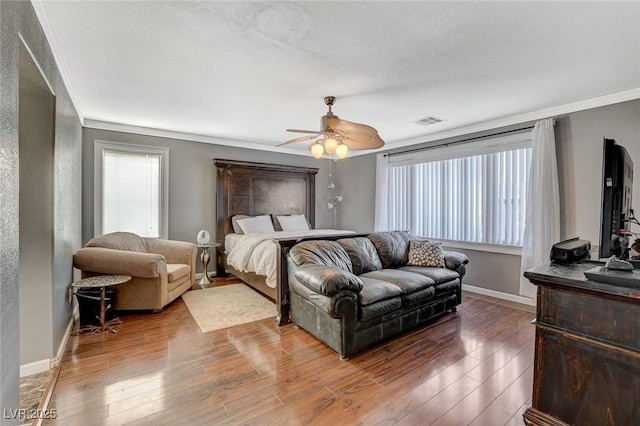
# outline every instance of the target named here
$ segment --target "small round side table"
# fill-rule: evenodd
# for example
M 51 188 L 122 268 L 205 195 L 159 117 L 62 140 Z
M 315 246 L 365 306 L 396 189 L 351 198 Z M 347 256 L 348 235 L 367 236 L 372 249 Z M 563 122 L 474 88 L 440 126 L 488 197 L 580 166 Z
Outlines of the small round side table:
M 75 290 L 83 288 L 101 288 L 100 313 L 100 326 L 90 325 L 80 329 L 73 334 L 79 334 L 86 331 L 94 334 L 102 331 L 117 333 L 117 330 L 112 326 L 123 323 L 119 318 L 115 318 L 105 323 L 105 316 L 106 312 L 112 305 L 106 305 L 106 287 L 117 285 L 130 281 L 132 277 L 128 275 L 100 275 L 82 279 L 73 283 L 72 286 Z
M 201 280 L 197 283 L 203 287 L 213 282 L 213 280 L 209 277 L 207 269 L 210 259 L 210 255 L 208 249 L 220 246 L 220 243 L 208 243 L 204 244 L 197 244 L 197 247 L 203 249 L 201 255 L 201 262 L 203 271 Z

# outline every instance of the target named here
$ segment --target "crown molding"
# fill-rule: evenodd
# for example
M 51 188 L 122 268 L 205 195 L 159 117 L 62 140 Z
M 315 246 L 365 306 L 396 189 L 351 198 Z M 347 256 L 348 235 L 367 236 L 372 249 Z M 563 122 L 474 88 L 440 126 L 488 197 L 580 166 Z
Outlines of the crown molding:
M 131 125 L 85 118 L 84 127 L 100 130 L 114 131 L 149 136 L 206 143 L 241 148 L 306 156 L 311 156 L 311 152 L 304 152 L 296 149 L 283 147 L 277 147 L 259 142 L 217 137 L 184 132 L 175 131 Z
M 59 53 L 59 49 L 56 42 L 52 28 L 44 7 L 42 6 L 43 1 L 32 0 L 31 3 L 50 48 L 53 58 L 55 64 L 65 87 L 72 104 L 81 123 L 84 127 L 84 116 L 80 104 L 77 100 L 73 86 L 62 61 L 57 59 L 62 57 Z

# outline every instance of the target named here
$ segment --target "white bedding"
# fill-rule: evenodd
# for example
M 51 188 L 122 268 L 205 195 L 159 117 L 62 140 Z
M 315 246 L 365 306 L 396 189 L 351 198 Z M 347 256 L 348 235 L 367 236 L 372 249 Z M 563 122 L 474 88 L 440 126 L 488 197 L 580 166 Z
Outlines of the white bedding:
M 283 238 L 292 238 L 355 233 L 352 231 L 325 229 L 319 229 L 315 230 L 299 231 L 250 234 L 229 234 L 225 236 L 225 252 L 227 255 L 227 263 L 234 268 L 243 272 L 252 272 L 256 274 L 266 276 L 266 284 L 270 287 L 275 288 L 277 284 L 277 258 L 279 255 L 277 245 L 274 239 Z

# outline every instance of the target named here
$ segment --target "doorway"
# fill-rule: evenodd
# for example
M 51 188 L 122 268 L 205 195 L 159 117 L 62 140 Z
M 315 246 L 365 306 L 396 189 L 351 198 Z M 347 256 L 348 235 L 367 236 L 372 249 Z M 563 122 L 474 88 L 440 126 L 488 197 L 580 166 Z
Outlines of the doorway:
M 53 310 L 52 296 L 53 292 L 54 172 L 55 97 L 51 88 L 26 46 L 20 42 L 19 57 L 19 271 L 18 276 L 19 290 L 20 354 L 21 376 L 50 369 L 49 363 L 54 354 L 52 322 Z

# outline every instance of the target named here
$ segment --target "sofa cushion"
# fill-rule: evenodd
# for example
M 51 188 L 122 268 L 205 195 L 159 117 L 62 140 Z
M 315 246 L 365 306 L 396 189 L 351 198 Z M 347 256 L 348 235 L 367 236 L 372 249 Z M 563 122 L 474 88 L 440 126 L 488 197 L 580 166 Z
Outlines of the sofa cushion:
M 344 248 L 340 244 L 335 241 L 321 240 L 312 240 L 310 241 L 304 241 L 295 245 L 290 251 L 289 255 L 296 266 L 300 266 L 310 264 L 324 265 L 344 270 L 353 273 L 351 260 Z
M 178 280 L 183 277 L 190 275 L 191 270 L 189 265 L 183 264 L 166 264 L 167 269 L 168 281 L 171 282 Z
M 404 271 L 405 271 L 422 275 L 428 277 L 433 280 L 435 284 L 439 284 L 450 281 L 455 280 L 459 278 L 459 274 L 452 270 L 445 268 L 432 267 L 410 266 L 405 266 L 398 269 Z
M 389 299 L 383 300 L 366 306 L 362 305 L 359 306 L 358 315 L 360 321 L 365 322 L 380 317 L 384 315 L 400 309 L 402 305 L 402 301 L 400 297 L 397 297 Z
M 409 242 L 413 237 L 408 232 L 396 231 L 390 232 L 379 232 L 368 235 L 367 238 L 372 241 L 378 253 L 383 268 L 397 268 L 406 265 L 408 260 Z
M 367 278 L 384 281 L 392 284 L 398 287 L 403 295 L 413 293 L 432 286 L 436 283 L 432 279 L 426 276 L 412 272 L 395 269 L 380 269 L 382 270 L 373 271 L 360 275 L 361 279 Z
M 372 242 L 368 238 L 362 237 L 357 237 L 353 238 L 346 238 L 337 240 L 347 252 L 351 260 L 354 274 L 358 275 L 375 270 L 382 269 L 382 265 L 376 249 Z
M 367 306 L 387 299 L 396 298 L 402 294 L 401 290 L 398 286 L 388 282 L 376 279 L 364 277 L 360 276 L 363 285 L 358 297 L 360 305 Z
M 430 286 L 409 294 L 402 295 L 402 306 L 405 307 L 421 304 L 429 301 L 433 299 L 436 294 L 436 290 L 435 286 Z
M 391 283 L 371 278 L 361 277 L 363 284 L 362 290 L 358 296 L 359 304 L 359 317 L 360 321 L 368 321 L 399 309 L 402 307 L 401 291 L 399 287 Z
M 444 255 L 441 243 L 418 239 L 410 240 L 407 265 L 412 266 L 437 267 L 445 267 L 445 262 Z
M 445 294 L 453 293 L 457 292 L 461 285 L 459 278 L 454 280 L 448 281 L 438 284 L 434 285 L 435 291 L 435 295 L 438 296 Z
M 148 252 L 147 246 L 144 239 L 136 234 L 127 232 L 115 232 L 96 237 L 88 241 L 85 247 L 98 247 L 118 250 L 144 253 Z

